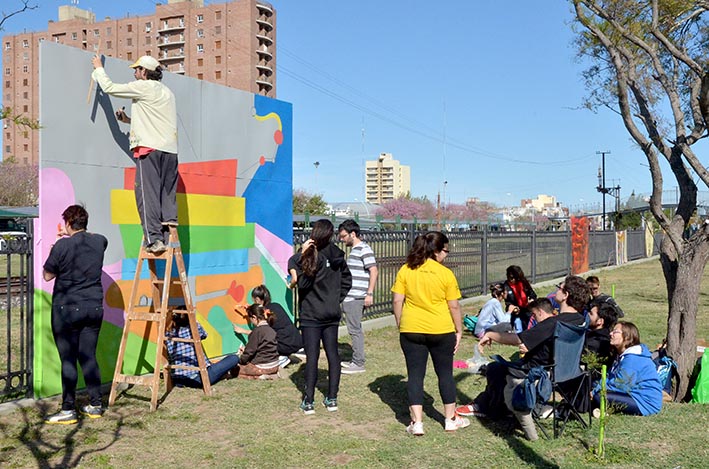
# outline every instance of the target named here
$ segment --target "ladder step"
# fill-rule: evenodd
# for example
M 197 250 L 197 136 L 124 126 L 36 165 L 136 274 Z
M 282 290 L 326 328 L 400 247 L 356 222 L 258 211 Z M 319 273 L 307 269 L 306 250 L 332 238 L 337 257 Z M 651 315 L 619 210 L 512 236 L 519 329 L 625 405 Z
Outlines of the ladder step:
M 171 312 L 174 314 L 191 314 L 191 312 L 186 310 L 179 309 L 175 309 Z
M 113 382 L 121 382 L 136 385 L 148 386 L 152 386 L 154 378 L 153 374 L 138 376 L 126 375 L 120 374 Z
M 171 364 L 165 366 L 165 369 L 178 369 L 187 370 L 198 371 L 201 369 L 197 366 L 181 365 L 175 365 Z
M 196 340 L 189 338 L 188 340 L 187 338 L 171 337 L 166 336 L 165 339 L 173 342 L 188 343 L 194 343 L 197 341 Z
M 132 320 L 147 321 L 156 321 L 154 322 L 160 321 L 162 314 L 158 312 L 137 312 L 133 311 L 128 313 L 128 319 Z
M 169 281 L 169 284 L 174 285 L 182 285 L 182 282 L 178 279 L 173 279 Z M 154 279 L 156 280 L 152 280 L 151 282 L 156 285 L 160 284 L 164 284 L 164 280 L 158 279 Z

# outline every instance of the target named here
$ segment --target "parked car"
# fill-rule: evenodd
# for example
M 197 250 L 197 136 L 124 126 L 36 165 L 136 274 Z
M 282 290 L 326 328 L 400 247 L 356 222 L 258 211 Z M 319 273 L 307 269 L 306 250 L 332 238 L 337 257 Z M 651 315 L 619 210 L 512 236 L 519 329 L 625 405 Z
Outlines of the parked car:
M 0 231 L 0 253 L 5 254 L 13 252 L 25 252 L 28 250 L 22 245 L 27 242 L 28 236 L 25 232 L 19 231 Z

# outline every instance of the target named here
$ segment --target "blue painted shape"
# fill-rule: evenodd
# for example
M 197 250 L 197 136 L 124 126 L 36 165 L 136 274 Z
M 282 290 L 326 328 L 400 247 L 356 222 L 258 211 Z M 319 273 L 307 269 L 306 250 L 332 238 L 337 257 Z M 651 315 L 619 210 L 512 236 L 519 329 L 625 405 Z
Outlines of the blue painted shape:
M 249 249 L 238 249 L 240 250 L 218 251 L 186 255 L 184 255 L 186 271 L 189 277 L 194 277 L 206 275 L 241 273 L 247 272 L 249 268 L 248 255 Z M 121 280 L 133 280 L 137 264 L 137 258 L 123 259 L 121 271 Z M 156 269 L 158 277 L 164 277 L 165 262 L 158 259 Z M 141 279 L 149 279 L 149 270 L 146 262 L 144 264 L 141 271 Z M 173 277 L 177 277 L 178 274 L 176 265 L 173 261 Z
M 235 353 L 242 344 L 243 342 L 238 339 L 233 329 L 232 323 L 228 318 L 224 310 L 219 306 L 213 306 L 208 313 L 207 319 L 210 325 L 220 334 L 222 346 L 221 354 Z

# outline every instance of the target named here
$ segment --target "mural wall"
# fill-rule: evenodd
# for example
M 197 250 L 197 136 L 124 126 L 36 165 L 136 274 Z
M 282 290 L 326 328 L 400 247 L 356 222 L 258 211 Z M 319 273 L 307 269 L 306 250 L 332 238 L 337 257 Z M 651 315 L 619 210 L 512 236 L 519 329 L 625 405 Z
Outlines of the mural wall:
M 200 323 L 209 335 L 203 346 L 210 357 L 236 351 L 245 338 L 234 335 L 231 322 L 247 323 L 233 308 L 250 301 L 250 290 L 264 282 L 272 292 L 273 300 L 287 307 L 291 303 L 285 280 L 287 260 L 292 252 L 292 108 L 291 104 L 167 72 L 162 81 L 175 92 L 178 110 L 179 168 L 178 196 L 178 230 Z M 63 209 L 74 203 L 83 203 L 90 214 L 89 231 L 101 233 L 110 240 L 104 263 L 103 279 L 105 311 L 98 352 L 103 382 L 111 381 L 142 235 L 133 193 L 135 166 L 128 147 L 129 124 L 118 123 L 113 113 L 124 106 L 130 116 L 130 100 L 108 97 L 94 84 L 87 103 L 91 69 L 91 53 L 45 41 L 40 48 L 40 217 L 35 223 L 35 333 L 34 386 L 37 397 L 61 393 L 60 366 L 50 326 L 52 282 L 42 280 L 42 265 L 54 240 Z M 139 374 L 153 371 L 156 331 L 140 326 L 131 331 L 124 372 Z M 130 62 L 106 57 L 105 69 L 115 83 L 125 83 L 134 80 Z M 140 295 L 150 298 L 147 267 L 143 269 Z

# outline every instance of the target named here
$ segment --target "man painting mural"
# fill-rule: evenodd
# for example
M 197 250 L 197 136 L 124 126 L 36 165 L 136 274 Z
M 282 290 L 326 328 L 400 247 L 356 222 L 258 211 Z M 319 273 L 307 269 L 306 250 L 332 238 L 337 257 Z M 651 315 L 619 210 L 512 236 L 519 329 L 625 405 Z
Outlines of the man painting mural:
M 96 55 L 92 61 L 94 69 L 92 77 L 106 94 L 117 97 L 132 99 L 131 112 L 132 118 L 127 116 L 122 109 L 116 112 L 116 116 L 119 121 L 130 124 L 130 148 L 136 161 L 135 196 L 144 236 L 147 251 L 154 254 L 160 254 L 166 250 L 165 237 L 168 226 L 177 226 L 176 190 L 177 186 L 177 119 L 175 97 L 171 90 L 159 81 L 162 79 L 162 70 L 158 61 L 150 56 L 142 56 L 130 67 L 134 69 L 135 81 L 125 84 L 113 83 L 105 71 L 100 56 Z

